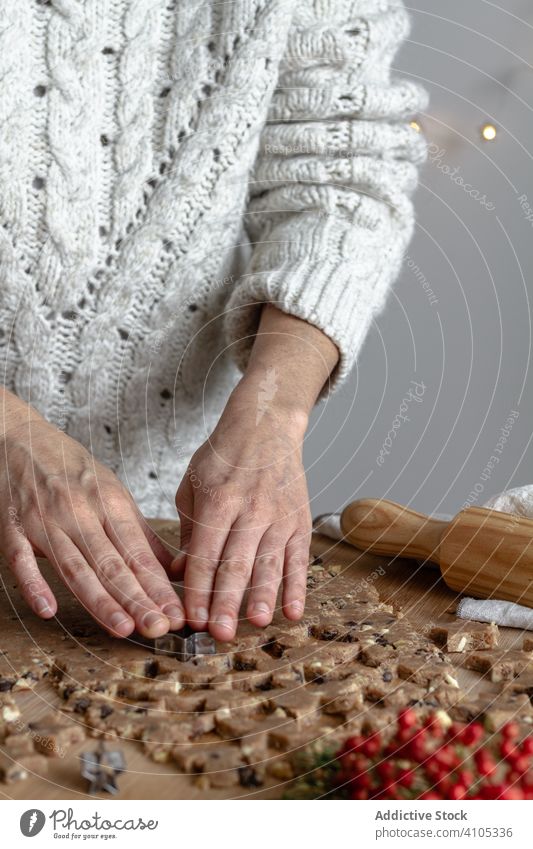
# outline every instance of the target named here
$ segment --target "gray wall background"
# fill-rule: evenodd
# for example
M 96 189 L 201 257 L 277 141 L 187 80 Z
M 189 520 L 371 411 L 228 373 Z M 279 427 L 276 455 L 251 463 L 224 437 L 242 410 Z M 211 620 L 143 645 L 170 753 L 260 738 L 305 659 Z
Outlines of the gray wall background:
M 352 379 L 336 396 L 316 408 L 306 442 L 305 457 L 313 515 L 336 510 L 358 497 L 387 497 L 424 511 L 457 512 L 466 500 L 479 504 L 498 491 L 533 481 L 532 415 L 533 389 L 530 375 L 533 219 L 533 9 L 532 0 L 506 0 L 505 9 L 487 0 L 407 1 L 412 15 L 411 37 L 394 62 L 398 72 L 424 83 L 431 97 L 428 113 L 419 117 L 432 151 L 416 193 L 417 227 L 402 274 L 366 342 Z M 399 409 L 409 421 L 402 421 L 381 466 L 376 460 Z M 482 142 L 479 128 L 489 120 L 499 129 L 494 142 Z M 412 380 L 424 383 L 419 402 L 407 396 Z M 502 437 L 511 410 L 519 413 Z M 468 192 L 456 182 L 460 176 L 471 187 Z M 526 194 L 530 212 L 518 200 Z M 432 303 L 426 288 L 430 287 L 437 301 Z

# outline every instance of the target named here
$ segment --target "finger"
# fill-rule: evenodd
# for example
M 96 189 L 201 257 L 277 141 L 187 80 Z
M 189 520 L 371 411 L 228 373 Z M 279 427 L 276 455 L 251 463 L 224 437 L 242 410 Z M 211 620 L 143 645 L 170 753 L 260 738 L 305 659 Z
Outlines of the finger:
M 282 605 L 284 614 L 288 619 L 297 620 L 301 618 L 304 612 L 307 576 L 309 559 L 310 533 L 306 530 L 301 530 L 294 533 L 289 540 L 285 550 Z
M 2 544 L 2 553 L 8 566 L 16 579 L 20 592 L 28 606 L 41 618 L 48 619 L 54 616 L 57 611 L 57 603 L 53 593 L 40 572 L 31 543 L 25 535 L 17 531 L 7 531 Z
M 185 548 L 177 554 L 171 564 L 169 571 L 172 581 L 179 581 L 184 577 L 188 548 Z
M 156 532 L 152 529 L 147 520 L 140 511 L 134 511 L 140 527 L 150 547 L 158 561 L 166 570 L 170 569 L 173 559 L 173 555 L 168 550 L 159 537 Z
M 39 545 L 66 585 L 78 600 L 101 626 L 117 637 L 125 637 L 130 635 L 134 629 L 135 624 L 133 619 L 102 585 L 95 573 L 76 545 L 61 529 L 48 529 Z
M 175 578 L 180 577 L 184 574 L 186 563 L 186 558 L 192 534 L 193 525 L 192 518 L 194 506 L 192 491 L 187 475 L 183 480 L 178 489 L 175 500 L 180 522 L 180 547 L 181 551 L 175 556 L 171 566 L 171 573 Z
M 170 623 L 167 618 L 147 595 L 105 532 L 99 521 L 95 516 L 95 523 L 87 529 L 82 527 L 72 530 L 72 539 L 93 571 L 96 578 L 102 586 L 128 614 L 134 622 L 136 628 L 144 637 L 155 638 L 168 632 Z
M 253 569 L 250 591 L 247 608 L 247 617 L 252 624 L 261 627 L 269 625 L 275 612 L 276 600 L 283 573 L 286 539 L 276 534 L 267 531 L 261 540 L 258 548 Z
M 173 560 L 169 571 L 173 579 L 176 580 L 182 577 L 185 570 L 187 555 L 189 548 L 190 540 L 192 532 L 192 522 L 180 514 L 180 550 Z
M 135 518 L 127 519 L 113 519 L 107 517 L 104 523 L 104 529 L 115 548 L 122 557 L 124 561 L 148 596 L 162 611 L 169 621 L 171 629 L 181 629 L 185 624 L 185 614 L 181 601 L 171 585 L 164 569 L 156 558 Z
M 230 531 L 216 576 L 211 605 L 209 631 L 216 639 L 225 640 L 232 639 L 236 632 L 240 610 L 244 594 L 250 581 L 259 544 L 265 529 L 237 521 Z
M 218 566 L 231 525 L 230 513 L 215 512 L 208 512 L 204 509 L 193 523 L 193 528 L 186 558 L 184 582 L 185 604 L 188 622 L 195 629 L 205 628 L 210 617 L 211 596 Z M 213 527 L 215 521 L 218 526 Z

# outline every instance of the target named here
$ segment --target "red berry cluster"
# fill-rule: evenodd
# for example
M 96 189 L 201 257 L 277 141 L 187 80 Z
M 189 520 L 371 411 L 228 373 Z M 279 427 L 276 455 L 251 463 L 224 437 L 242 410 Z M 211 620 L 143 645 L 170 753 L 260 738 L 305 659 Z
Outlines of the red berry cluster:
M 434 716 L 421 723 L 412 709 L 406 709 L 399 713 L 395 735 L 385 741 L 378 731 L 367 737 L 349 737 L 337 755 L 340 766 L 335 775 L 335 785 L 345 799 L 422 799 L 426 800 L 497 799 L 533 799 L 533 736 L 520 739 L 520 726 L 514 722 L 509 722 L 496 734 L 488 733 L 480 722 L 474 722 L 466 725 L 455 723 L 444 725 L 440 718 Z

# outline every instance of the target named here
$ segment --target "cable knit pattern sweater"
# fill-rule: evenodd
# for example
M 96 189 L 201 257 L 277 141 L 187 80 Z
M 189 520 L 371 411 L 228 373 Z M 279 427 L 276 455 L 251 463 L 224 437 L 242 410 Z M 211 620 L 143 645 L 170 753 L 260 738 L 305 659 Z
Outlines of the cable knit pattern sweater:
M 262 305 L 266 301 L 321 328 L 339 347 L 340 361 L 325 392 L 333 390 L 348 374 L 374 315 L 382 308 L 413 227 L 411 195 L 426 146 L 408 120 L 425 106 L 425 94 L 416 84 L 391 77 L 391 61 L 409 26 L 401 0 L 7 0 L 0 0 L 0 337 L 4 384 L 85 446 L 123 480 L 146 515 L 175 516 L 174 494 L 191 454 L 208 435 L 249 356 Z

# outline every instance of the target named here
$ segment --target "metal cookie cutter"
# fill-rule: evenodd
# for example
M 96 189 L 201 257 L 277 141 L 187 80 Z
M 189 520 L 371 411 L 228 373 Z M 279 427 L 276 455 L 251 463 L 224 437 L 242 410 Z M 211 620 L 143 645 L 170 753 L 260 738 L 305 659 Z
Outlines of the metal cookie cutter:
M 120 750 L 107 750 L 101 741 L 96 751 L 81 753 L 81 775 L 90 782 L 89 792 L 93 794 L 105 792 L 114 794 L 118 792 L 116 777 L 126 769 L 124 756 Z
M 155 638 L 153 642 L 153 647 L 155 655 L 165 655 L 176 658 L 181 661 L 188 661 L 199 655 L 212 655 L 216 653 L 216 643 L 212 636 L 206 632 L 195 632 L 189 629 L 184 629 L 180 632 L 168 633 L 160 637 Z

